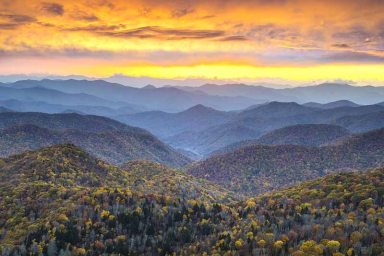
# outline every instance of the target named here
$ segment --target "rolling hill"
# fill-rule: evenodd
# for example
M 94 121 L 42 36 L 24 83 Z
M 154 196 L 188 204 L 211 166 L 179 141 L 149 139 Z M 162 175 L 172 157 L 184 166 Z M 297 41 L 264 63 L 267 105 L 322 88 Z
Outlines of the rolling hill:
M 359 132 L 363 132 L 371 130 L 378 129 L 384 127 L 384 111 L 380 111 L 382 112 L 376 112 L 370 113 L 354 116 L 346 115 L 348 116 L 341 117 L 331 122 L 333 123 L 344 127 L 352 131 Z
M 34 198 L 40 198 L 36 202 L 32 202 L 26 197 L 21 198 L 22 202 L 21 207 L 15 207 L 14 202 L 9 200 L 1 202 L 0 213 L 0 227 L 10 229 L 0 237 L 1 245 L 5 245 L 8 241 L 19 243 L 24 240 L 20 240 L 27 232 L 34 231 L 33 226 L 37 227 L 44 220 L 52 220 L 52 218 L 59 217 L 61 212 L 73 209 L 73 202 L 89 193 L 102 193 L 112 188 L 122 194 L 123 198 L 130 194 L 132 198 L 130 200 L 144 199 L 155 200 L 163 198 L 164 202 L 182 200 L 186 202 L 191 199 L 203 202 L 230 202 L 235 199 L 234 195 L 222 188 L 205 180 L 198 179 L 176 170 L 168 168 L 160 164 L 146 161 L 137 161 L 126 163 L 122 169 L 115 167 L 95 158 L 81 149 L 71 144 L 64 144 L 44 148 L 34 151 L 28 151 L 6 158 L 0 159 L 0 194 L 2 198 L 19 197 L 27 193 Z M 20 218 L 26 211 L 35 216 L 30 218 Z M 1 211 L 6 206 L 10 207 L 8 211 Z M 29 225 L 29 229 L 19 229 Z M 1 222 L 7 219 L 7 223 Z M 137 194 L 132 196 L 133 192 Z
M 184 198 L 172 193 L 157 194 L 158 189 L 147 185 L 144 191 L 140 191 L 140 184 L 133 189 L 126 186 L 129 179 L 123 178 L 131 172 L 109 166 L 71 145 L 60 145 L 0 160 L 0 196 L 6 200 L 0 200 L 0 217 L 1 223 L 0 254 L 32 254 L 37 251 L 49 255 L 65 254 L 90 255 L 108 254 L 135 255 L 247 255 L 251 254 L 280 255 L 309 255 L 313 252 L 328 255 L 350 254 L 361 255 L 368 251 L 379 256 L 384 246 L 380 231 L 382 227 L 384 169 L 376 169 L 363 172 L 334 174 L 289 188 L 231 204 L 211 203 L 203 198 Z M 162 176 L 153 184 L 163 184 L 161 167 L 148 163 L 131 162 L 127 167 L 134 169 L 133 176 L 140 175 L 140 168 L 144 171 L 143 178 L 147 175 Z M 144 169 L 149 164 L 149 170 Z
M 329 143 L 334 140 L 345 136 L 351 133 L 346 129 L 340 126 L 324 124 L 304 124 L 302 125 L 297 125 L 285 127 L 275 130 L 260 137 L 257 141 L 259 144 L 278 145 L 288 144 L 292 145 L 315 146 L 320 146 Z
M 177 113 L 168 113 L 159 111 L 145 112 L 130 115 L 118 116 L 116 119 L 127 124 L 143 128 L 162 138 L 171 136 L 185 132 L 197 132 L 208 128 L 209 127 L 225 123 L 234 115 L 228 112 L 220 111 L 201 105 L 197 105 L 184 111 Z
M 308 147 L 293 145 L 279 145 L 275 146 L 265 145 L 252 145 L 237 149 L 231 152 L 219 155 L 213 156 L 205 160 L 192 164 L 187 170 L 188 173 L 198 177 L 202 177 L 222 185 L 234 191 L 247 194 L 252 195 L 279 188 L 285 186 L 295 184 L 301 181 L 315 178 L 326 174 L 334 170 L 357 169 L 362 169 L 374 167 L 379 167 L 384 165 L 384 129 L 380 129 L 363 134 L 352 136 L 336 145 L 320 147 Z
M 9 113 L 0 113 L 0 128 L 6 128 L 11 126 L 29 124 L 35 125 L 43 128 L 54 129 L 76 129 L 84 131 L 95 132 L 99 132 L 115 130 L 134 130 L 140 132 L 146 132 L 142 129 L 136 128 L 128 126 L 117 121 L 104 117 L 88 115 L 81 115 L 73 113 L 53 114 L 40 113 L 24 112 L 13 112 Z
M 6 156 L 24 151 L 62 143 L 71 143 L 83 148 L 95 156 L 114 164 L 121 164 L 129 160 L 139 159 L 143 159 L 155 161 L 169 165 L 179 167 L 187 164 L 190 160 L 170 147 L 166 145 L 148 132 L 142 129 L 128 126 L 113 120 L 107 118 L 95 116 L 87 116 L 76 114 L 54 114 L 30 113 L 13 113 L 0 113 L 0 156 Z
M 209 155 L 215 155 L 220 154 L 227 153 L 239 148 L 246 146 L 258 144 L 265 145 L 297 145 L 317 147 L 331 143 L 350 134 L 348 130 L 340 126 L 324 124 L 304 124 L 302 125 L 297 125 L 289 126 L 274 130 L 260 137 L 259 139 L 247 140 L 242 141 L 231 144 L 213 152 Z

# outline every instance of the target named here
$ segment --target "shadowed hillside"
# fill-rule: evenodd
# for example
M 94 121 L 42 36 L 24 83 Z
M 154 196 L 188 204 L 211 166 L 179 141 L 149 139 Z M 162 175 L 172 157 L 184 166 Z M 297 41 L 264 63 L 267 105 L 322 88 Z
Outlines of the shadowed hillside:
M 71 143 L 80 146 L 95 156 L 114 164 L 121 164 L 129 160 L 140 159 L 152 160 L 174 166 L 182 166 L 189 162 L 190 160 L 162 142 L 145 130 L 125 125 L 116 121 L 107 118 L 95 116 L 87 116 L 76 114 L 53 114 L 53 115 L 38 113 L 0 113 L 0 130 L 0 155 L 5 156 L 31 149 L 35 149 L 46 146 L 63 143 Z
M 290 185 L 306 180 L 322 176 L 332 171 L 339 169 L 364 169 L 372 167 L 379 167 L 384 165 L 384 128 L 349 138 L 336 145 L 321 147 L 320 148 L 288 145 L 266 146 L 268 145 L 255 145 L 247 146 L 225 154 L 214 156 L 200 162 L 194 163 L 188 168 L 188 173 L 198 177 L 203 177 L 240 193 L 251 195 L 280 188 L 280 187 Z
M 298 125 L 281 128 L 264 135 L 257 140 L 261 144 L 269 144 L 276 145 L 289 144 L 294 145 L 315 146 L 319 146 L 330 142 L 338 138 L 345 136 L 349 134 L 348 130 L 342 127 L 333 125 L 321 124 L 309 124 L 305 125 Z
M 258 139 L 241 141 L 231 144 L 213 152 L 209 155 L 215 155 L 220 154 L 227 153 L 239 148 L 251 145 L 259 144 L 268 145 L 294 145 L 311 146 L 315 147 L 331 143 L 335 140 L 341 138 L 350 134 L 348 130 L 342 127 L 334 125 L 320 124 L 306 124 L 300 125 L 289 126 L 274 130 L 262 136 Z

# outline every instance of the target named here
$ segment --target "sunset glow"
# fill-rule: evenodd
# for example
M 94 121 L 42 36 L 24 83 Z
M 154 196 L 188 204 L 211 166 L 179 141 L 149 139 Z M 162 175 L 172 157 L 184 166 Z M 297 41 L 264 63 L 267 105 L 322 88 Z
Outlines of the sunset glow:
M 109 76 L 117 73 L 132 76 L 148 76 L 158 78 L 186 78 L 249 79 L 272 78 L 304 81 L 308 80 L 343 79 L 358 81 L 384 81 L 384 4 L 378 0 L 330 1 L 278 0 L 230 1 L 127 1 L 97 0 L 62 1 L 49 2 L 45 1 L 17 1 L 0 0 L 0 74 L 57 74 L 64 75 L 75 74 L 91 76 Z

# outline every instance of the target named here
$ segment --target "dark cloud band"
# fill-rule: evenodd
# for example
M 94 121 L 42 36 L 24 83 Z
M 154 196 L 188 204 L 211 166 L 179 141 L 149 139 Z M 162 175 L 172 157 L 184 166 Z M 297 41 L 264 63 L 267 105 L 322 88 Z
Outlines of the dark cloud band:
M 63 5 L 57 3 L 45 2 L 41 4 L 41 6 L 42 10 L 48 14 L 56 16 L 62 16 L 64 13 L 64 9 Z

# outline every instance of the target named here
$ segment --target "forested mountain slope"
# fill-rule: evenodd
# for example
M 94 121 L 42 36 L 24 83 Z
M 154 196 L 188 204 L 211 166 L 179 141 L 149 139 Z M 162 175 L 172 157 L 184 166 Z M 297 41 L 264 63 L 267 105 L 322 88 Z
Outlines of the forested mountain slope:
M 150 191 L 139 191 L 137 185 L 133 190 L 127 187 L 129 180 L 124 178 L 129 172 L 112 167 L 91 157 L 77 148 L 65 144 L 0 160 L 0 196 L 6 199 L 0 201 L 0 251 L 2 255 L 25 254 L 44 254 L 49 255 L 66 254 L 85 255 L 108 254 L 137 255 L 169 255 L 173 253 L 180 255 L 289 255 L 332 255 L 336 253 L 361 255 L 369 252 L 373 255 L 379 255 L 384 249 L 382 234 L 383 222 L 384 170 L 380 169 L 357 173 L 335 174 L 290 188 L 232 204 L 208 203 L 203 199 L 184 199 L 174 194 L 157 194 Z M 130 163 L 127 167 L 138 168 L 138 163 Z
M 11 199 L 1 202 L 1 220 L 6 222 L 0 222 L 1 228 L 10 227 L 9 232 L 3 233 L 0 238 L 16 239 L 29 230 L 24 227 L 31 225 L 38 225 L 40 218 L 46 218 L 57 217 L 56 213 L 71 207 L 67 200 L 61 201 L 61 196 L 67 197 L 71 194 L 95 188 L 106 189 L 111 187 L 125 190 L 129 188 L 139 194 L 147 194 L 149 199 L 151 195 L 164 196 L 164 200 L 171 200 L 167 197 L 182 200 L 196 199 L 206 202 L 231 202 L 236 198 L 229 192 L 207 181 L 194 178 L 174 169 L 170 169 L 157 163 L 138 161 L 128 163 L 122 168 L 115 167 L 95 158 L 76 146 L 67 144 L 44 148 L 36 151 L 29 151 L 6 158 L 0 159 L 0 171 L 1 197 Z M 33 214 L 30 218 L 18 218 L 26 212 Z M 21 205 L 13 199 L 22 201 Z M 28 200 L 38 200 L 32 203 Z M 12 207 L 4 209 L 5 205 Z
M 349 134 L 350 132 L 346 129 L 342 127 L 334 125 L 322 124 L 306 124 L 300 125 L 290 126 L 278 129 L 264 135 L 256 141 L 260 144 L 267 144 L 276 145 L 289 144 L 294 145 L 315 146 L 319 146 L 330 142 L 336 139 L 340 138 Z
M 251 195 L 280 188 L 281 187 L 294 184 L 302 181 L 318 177 L 339 169 L 363 169 L 384 166 L 384 128 L 356 136 L 352 136 L 336 145 L 320 147 L 308 147 L 292 145 L 257 145 L 246 146 L 224 154 L 213 156 L 205 160 L 192 164 L 188 169 L 188 173 L 198 177 L 203 177 L 222 185 L 234 191 Z
M 350 134 L 348 130 L 340 126 L 335 125 L 321 124 L 304 124 L 302 125 L 297 125 L 289 126 L 274 130 L 262 136 L 258 139 L 240 141 L 229 145 L 219 149 L 211 153 L 210 156 L 215 155 L 227 153 L 246 146 L 254 145 L 258 144 L 265 145 L 296 145 L 309 146 L 316 147 L 329 144 L 333 142 Z

